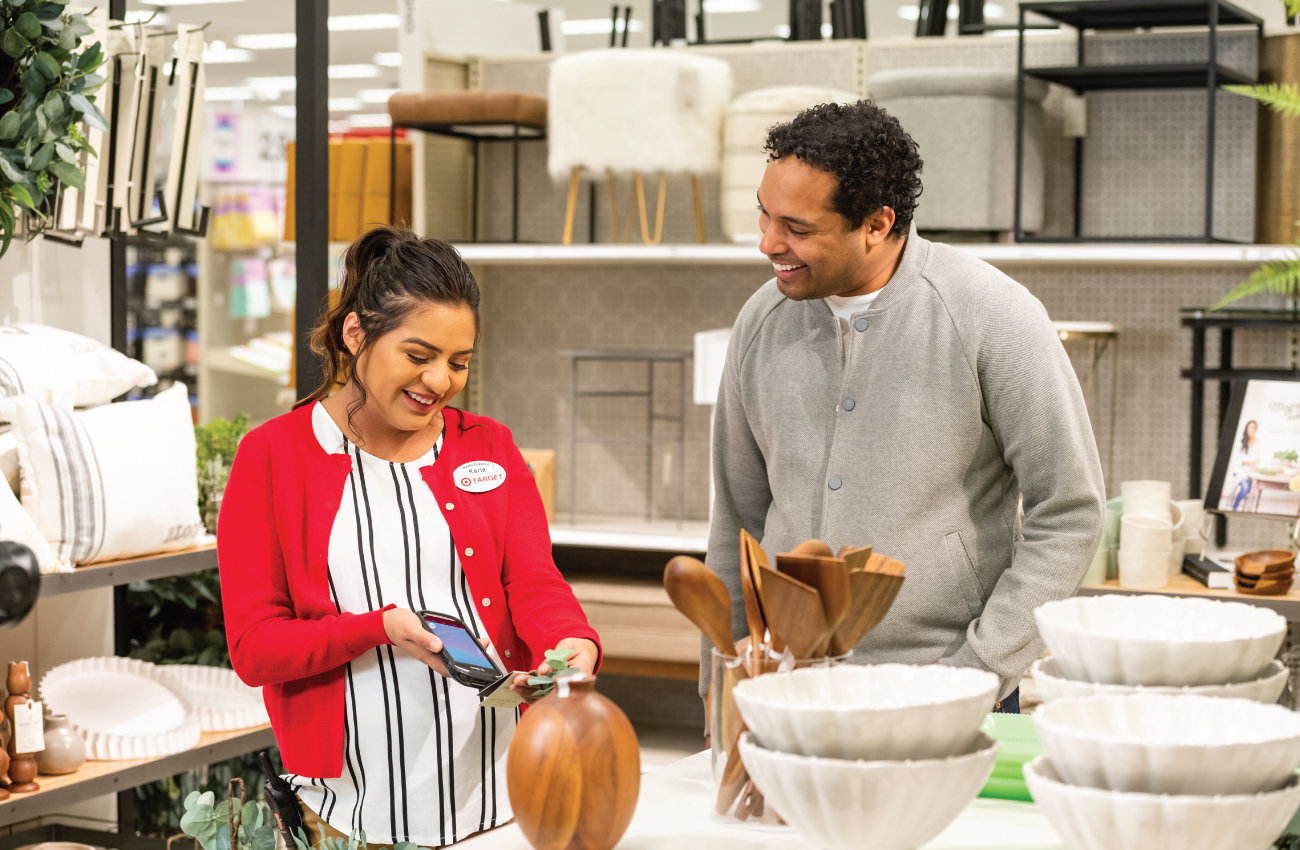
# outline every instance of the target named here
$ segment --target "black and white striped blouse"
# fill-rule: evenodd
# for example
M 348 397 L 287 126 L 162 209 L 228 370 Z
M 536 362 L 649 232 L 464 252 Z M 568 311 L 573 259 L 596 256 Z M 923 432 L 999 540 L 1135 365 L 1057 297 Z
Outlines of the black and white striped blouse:
M 518 716 L 515 710 L 479 708 L 476 691 L 442 677 L 394 646 L 380 646 L 348 663 L 345 673 L 344 765 L 341 778 L 286 777 L 297 785 L 302 802 L 344 835 L 363 830 L 370 845 L 409 841 L 425 847 L 443 846 L 510 820 L 512 815 L 506 790 L 506 756 Z M 312 411 L 315 435 L 328 453 L 349 453 L 353 462 L 329 541 L 329 578 L 332 596 L 339 610 L 354 613 L 376 610 L 390 603 L 413 610 L 424 609 L 454 614 L 479 635 L 484 634 L 447 524 L 419 469 L 436 462 L 442 438 L 427 456 L 407 464 L 376 459 L 348 441 L 321 404 Z

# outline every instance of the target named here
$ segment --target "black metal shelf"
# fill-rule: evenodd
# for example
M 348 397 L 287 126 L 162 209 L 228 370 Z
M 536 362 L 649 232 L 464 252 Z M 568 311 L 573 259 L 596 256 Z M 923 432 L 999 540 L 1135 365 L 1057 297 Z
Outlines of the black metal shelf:
M 1035 68 L 1025 68 L 1025 75 L 1071 88 L 1077 93 L 1092 91 L 1150 89 L 1204 88 L 1208 85 L 1209 69 L 1206 63 L 1182 63 L 1176 64 L 1108 65 L 1093 65 Z M 1254 84 L 1254 77 L 1221 65 L 1215 65 L 1215 85 Z
M 1083 0 L 1079 2 L 1021 3 L 1021 10 L 1042 16 L 1078 29 L 1109 30 L 1166 27 L 1206 26 L 1208 21 L 1207 2 L 1183 0 Z M 1231 3 L 1217 2 L 1217 22 L 1219 26 L 1240 25 L 1259 25 L 1260 18 Z

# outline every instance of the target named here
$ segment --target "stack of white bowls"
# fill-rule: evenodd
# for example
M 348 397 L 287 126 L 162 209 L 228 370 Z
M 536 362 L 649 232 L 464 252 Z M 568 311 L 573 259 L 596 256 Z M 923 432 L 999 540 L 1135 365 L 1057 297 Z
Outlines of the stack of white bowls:
M 1048 754 L 1025 766 L 1026 783 L 1050 822 L 1074 850 L 1263 850 L 1273 843 L 1300 805 L 1300 789 L 1295 772 L 1300 763 L 1300 713 L 1260 702 L 1271 692 L 1274 701 L 1286 678 L 1273 659 L 1286 631 L 1285 620 L 1270 610 L 1241 604 L 1165 597 L 1100 596 L 1049 603 L 1035 611 L 1039 629 L 1052 652 L 1052 675 L 1044 676 L 1045 662 L 1035 665 L 1034 676 L 1047 701 L 1034 715 L 1035 727 Z
M 1175 533 L 1175 518 L 1181 528 L 1182 511 L 1175 517 L 1170 499 L 1171 487 L 1169 482 L 1143 480 L 1122 482 L 1123 513 L 1120 520 L 1119 560 L 1119 581 L 1121 587 L 1139 589 L 1156 589 L 1165 587 L 1173 570 L 1172 564 L 1181 563 L 1182 555 L 1181 529 Z
M 740 753 L 751 778 L 780 816 L 811 842 L 832 850 L 855 850 L 868 841 L 873 850 L 913 850 L 937 836 L 978 793 L 993 769 L 999 745 L 978 729 L 997 697 L 1000 680 L 991 673 L 964 668 L 886 664 L 869 666 L 849 665 L 766 675 L 737 684 L 733 694 L 748 730 L 741 738 Z

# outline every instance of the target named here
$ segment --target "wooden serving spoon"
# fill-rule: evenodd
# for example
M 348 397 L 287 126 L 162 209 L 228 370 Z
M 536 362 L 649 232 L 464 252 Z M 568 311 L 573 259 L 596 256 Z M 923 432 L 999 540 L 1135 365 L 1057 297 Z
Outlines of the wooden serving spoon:
M 773 651 L 784 651 L 784 642 L 778 630 L 773 627 L 768 616 L 763 595 L 762 574 L 760 568 L 769 566 L 768 558 L 755 538 L 742 528 L 740 535 L 740 547 L 742 579 L 747 575 L 753 595 L 756 618 L 748 616 L 750 596 L 746 596 L 747 616 L 753 638 L 751 656 L 754 666 L 750 674 L 757 675 L 757 662 L 762 655 L 765 633 Z
M 664 571 L 664 586 L 675 607 L 704 633 L 711 643 L 725 653 L 734 655 L 736 651 L 731 625 L 731 600 L 726 587 L 720 578 L 703 562 L 689 556 L 677 556 L 669 561 Z
M 903 584 L 902 562 L 873 555 L 873 560 L 877 558 L 876 566 L 889 571 L 883 572 L 867 569 L 850 573 L 850 612 L 831 637 L 827 652 L 835 657 L 850 652 L 886 615 Z
M 792 576 L 818 591 L 828 629 L 832 632 L 840 625 L 849 613 L 851 601 L 850 594 L 849 571 L 846 563 L 840 559 L 824 557 L 789 555 L 777 555 L 777 566 L 779 571 Z M 814 651 L 814 657 L 825 653 L 826 646 L 819 646 Z
M 790 554 L 795 555 L 805 555 L 817 557 L 833 557 L 834 555 L 829 545 L 820 540 L 814 539 L 800 544 L 792 549 Z
M 786 645 L 798 660 L 813 657 L 812 653 L 826 640 L 831 630 L 827 625 L 820 595 L 816 589 L 787 574 L 765 567 L 760 567 L 764 582 L 764 596 L 772 618 L 784 638 Z

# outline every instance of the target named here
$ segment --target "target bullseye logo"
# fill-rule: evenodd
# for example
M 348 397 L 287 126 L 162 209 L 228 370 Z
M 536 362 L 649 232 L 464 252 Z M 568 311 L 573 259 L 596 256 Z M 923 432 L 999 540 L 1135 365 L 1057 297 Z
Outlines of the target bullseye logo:
M 497 488 L 505 481 L 506 475 L 505 469 L 498 464 L 488 461 L 472 461 L 457 468 L 454 473 L 454 479 L 457 487 L 462 490 L 474 493 L 481 493 L 488 492 Z

